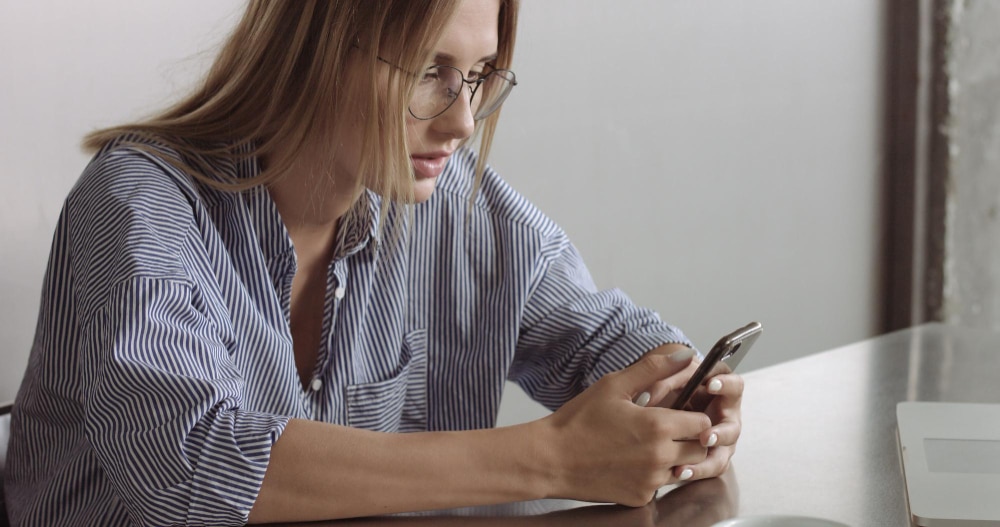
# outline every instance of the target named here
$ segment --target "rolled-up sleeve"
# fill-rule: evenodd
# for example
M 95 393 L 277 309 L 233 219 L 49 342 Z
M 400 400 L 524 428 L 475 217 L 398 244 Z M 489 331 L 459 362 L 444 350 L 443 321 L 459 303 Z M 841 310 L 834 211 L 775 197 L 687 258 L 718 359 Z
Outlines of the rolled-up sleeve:
M 116 488 L 135 522 L 144 525 L 244 525 L 263 480 L 271 449 L 288 420 L 284 417 L 242 411 L 244 382 L 232 361 L 219 326 L 198 309 L 199 300 L 196 290 L 184 281 L 135 278 L 111 287 L 106 302 L 84 325 L 82 362 L 85 384 L 86 435 L 112 485 Z
M 78 326 L 73 337 L 80 385 L 78 396 L 85 412 L 81 429 L 102 470 L 135 525 L 244 525 L 259 490 L 273 445 L 284 428 L 287 418 L 248 411 L 246 381 L 234 354 L 248 351 L 238 347 L 231 314 L 220 292 L 220 280 L 237 285 L 224 266 L 229 256 L 206 245 L 215 231 L 192 183 L 167 170 L 165 163 L 140 152 L 116 151 L 98 157 L 66 201 L 66 219 L 71 298 Z
M 539 261 L 524 313 L 519 340 L 510 377 L 537 401 L 554 410 L 608 373 L 624 368 L 650 350 L 667 343 L 691 344 L 681 330 L 662 321 L 657 313 L 635 305 L 626 294 L 617 289 L 598 291 L 579 253 L 561 230 L 556 230 L 542 242 Z

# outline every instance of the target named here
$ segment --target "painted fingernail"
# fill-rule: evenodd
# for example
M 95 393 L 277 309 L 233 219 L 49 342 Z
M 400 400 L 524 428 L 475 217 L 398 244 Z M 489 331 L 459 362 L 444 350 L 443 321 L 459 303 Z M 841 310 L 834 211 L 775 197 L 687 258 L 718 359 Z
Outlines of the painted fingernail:
M 706 447 L 713 447 L 717 444 L 718 440 L 718 436 L 716 433 L 712 433 L 709 437 L 705 444 Z
M 686 481 L 692 478 L 693 476 L 693 470 L 689 468 L 685 468 L 682 472 L 679 477 L 680 482 L 681 481 Z
M 668 359 L 673 362 L 683 362 L 688 360 L 692 358 L 695 353 L 693 349 L 689 348 L 684 348 L 686 349 L 679 350 L 672 353 L 668 356 Z
M 642 392 L 635 400 L 635 404 L 643 407 L 647 406 L 650 400 L 650 396 L 649 392 Z
M 721 380 L 717 379 L 713 379 L 708 386 L 708 392 L 714 394 L 718 393 L 722 388 L 723 384 Z

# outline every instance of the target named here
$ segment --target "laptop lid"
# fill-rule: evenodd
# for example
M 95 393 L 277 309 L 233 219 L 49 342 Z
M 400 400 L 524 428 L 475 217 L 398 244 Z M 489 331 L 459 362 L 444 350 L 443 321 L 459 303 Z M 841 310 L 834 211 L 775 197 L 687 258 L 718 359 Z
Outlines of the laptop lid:
M 920 402 L 902 402 L 897 404 L 897 428 L 901 459 L 910 513 L 914 524 L 926 527 L 1000 527 L 1000 404 Z

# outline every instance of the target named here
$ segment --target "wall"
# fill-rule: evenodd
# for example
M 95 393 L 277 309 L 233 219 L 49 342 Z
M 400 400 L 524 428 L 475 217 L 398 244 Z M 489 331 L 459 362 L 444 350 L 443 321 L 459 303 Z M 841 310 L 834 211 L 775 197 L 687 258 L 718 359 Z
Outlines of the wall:
M 862 339 L 877 332 L 879 225 L 882 5 L 868 0 L 796 1 L 544 1 L 524 2 L 516 60 L 519 83 L 506 104 L 493 163 L 509 181 L 564 226 L 579 247 L 600 286 L 623 288 L 639 303 L 656 309 L 664 319 L 682 326 L 699 347 L 708 348 L 722 333 L 752 319 L 762 321 L 766 331 L 743 366 L 756 368 Z M 518 421 L 518 416 L 545 413 L 515 392 L 502 422 Z
M 6 191 L 0 194 L 0 357 L 0 401 L 13 399 L 24 369 L 33 336 L 42 279 L 53 232 L 63 199 L 90 158 L 79 147 L 82 136 L 91 130 L 151 113 L 166 99 L 177 95 L 207 66 L 210 50 L 234 23 L 242 5 L 238 0 L 137 2 L 114 0 L 79 2 L 60 0 L 0 0 L 0 173 Z
M 601 287 L 618 286 L 685 329 L 700 347 L 708 347 L 722 332 L 755 318 L 763 322 L 767 331 L 745 365 L 759 367 L 868 337 L 877 330 L 879 75 L 881 7 L 871 0 L 758 0 L 754 2 L 526 0 L 523 9 L 516 71 L 520 82 L 506 107 L 492 160 L 509 181 L 564 226 L 587 259 Z M 87 130 L 145 114 L 182 89 L 203 67 L 206 53 L 230 24 L 239 1 L 136 2 L 111 0 L 83 3 L 3 0 L 0 9 L 0 164 L 7 189 L 0 201 L 0 400 L 13 399 L 29 350 L 49 241 L 62 199 L 87 161 L 76 145 Z M 505 402 L 501 423 L 521 420 L 542 412 L 514 392 Z

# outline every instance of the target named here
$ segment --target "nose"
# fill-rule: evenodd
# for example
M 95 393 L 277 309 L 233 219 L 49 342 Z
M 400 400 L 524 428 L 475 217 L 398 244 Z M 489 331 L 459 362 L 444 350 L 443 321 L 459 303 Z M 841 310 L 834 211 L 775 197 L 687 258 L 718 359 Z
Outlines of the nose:
M 472 104 L 468 96 L 459 96 L 448 109 L 433 120 L 433 127 L 438 131 L 460 140 L 470 137 L 475 132 L 475 123 Z

